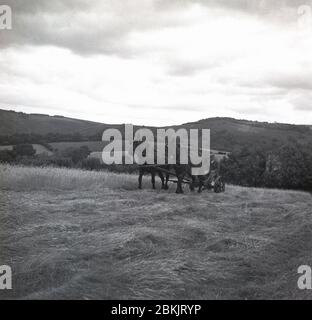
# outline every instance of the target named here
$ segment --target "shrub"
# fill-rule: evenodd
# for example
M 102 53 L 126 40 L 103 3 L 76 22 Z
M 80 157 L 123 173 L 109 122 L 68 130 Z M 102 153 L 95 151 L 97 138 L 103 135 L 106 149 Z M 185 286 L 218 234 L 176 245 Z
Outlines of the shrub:
M 35 155 L 36 151 L 31 144 L 18 144 L 13 147 L 13 152 L 18 156 L 31 156 Z
M 96 158 L 86 158 L 88 159 L 84 159 L 81 161 L 79 166 L 83 169 L 90 170 L 99 170 L 103 168 L 103 165 L 102 165 L 100 160 Z
M 76 164 L 81 161 L 87 158 L 88 156 L 91 152 L 87 146 L 83 146 L 79 148 L 70 148 L 61 153 L 62 156 L 70 158 L 74 164 Z
M 6 163 L 10 163 L 14 161 L 15 157 L 15 155 L 13 151 L 9 150 L 0 150 L 0 162 Z

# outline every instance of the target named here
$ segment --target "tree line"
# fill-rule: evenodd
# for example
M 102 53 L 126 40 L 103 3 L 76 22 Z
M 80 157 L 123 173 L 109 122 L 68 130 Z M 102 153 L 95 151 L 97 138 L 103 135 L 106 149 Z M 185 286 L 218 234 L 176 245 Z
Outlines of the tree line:
M 303 146 L 295 142 L 290 142 L 280 146 L 273 150 L 268 151 L 258 147 L 249 148 L 244 147 L 231 153 L 228 158 L 221 162 L 221 173 L 226 181 L 233 184 L 251 187 L 263 187 L 289 189 L 306 190 L 312 190 L 312 144 Z
M 294 141 L 289 142 L 273 149 L 268 150 L 260 146 L 245 146 L 237 148 L 228 155 L 220 164 L 220 173 L 225 181 L 232 184 L 250 187 L 262 187 L 303 190 L 312 190 L 312 143 L 304 145 L 300 145 Z M 12 150 L 0 150 L 0 162 L 37 166 L 56 166 L 72 168 L 78 168 L 90 170 L 108 170 L 118 172 L 125 172 L 129 173 L 136 172 L 136 165 L 106 165 L 100 159 L 88 157 L 91 152 L 88 147 L 84 146 L 77 148 L 69 148 L 63 151 L 53 150 L 53 156 L 36 155 L 36 151 L 31 144 L 15 144 Z M 46 147 L 51 151 L 51 147 L 45 142 Z

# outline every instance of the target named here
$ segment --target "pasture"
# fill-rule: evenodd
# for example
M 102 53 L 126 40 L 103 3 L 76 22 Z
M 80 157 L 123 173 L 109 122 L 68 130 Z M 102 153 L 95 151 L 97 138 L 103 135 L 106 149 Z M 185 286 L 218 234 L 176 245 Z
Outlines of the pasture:
M 52 152 L 44 146 L 40 144 L 32 144 L 32 145 L 36 152 L 36 155 L 42 155 L 44 154 L 50 156 L 54 153 Z M 7 145 L 3 146 L 0 146 L 0 151 L 7 150 L 13 150 L 13 145 Z
M 82 141 L 80 142 L 53 142 L 49 143 L 53 149 L 63 152 L 70 148 L 79 148 L 84 146 L 88 147 L 90 151 L 95 152 L 101 152 L 107 143 L 100 141 Z
M 175 195 L 175 186 L 171 186 L 169 191 L 152 190 L 149 177 L 144 180 L 144 190 L 137 190 L 137 176 L 130 175 L 55 168 L 36 168 L 0 165 L 0 264 L 10 264 L 13 274 L 13 291 L 0 291 L 0 298 L 45 299 L 250 299 L 312 299 L 312 294 L 308 291 L 297 290 L 297 267 L 302 264 L 312 264 L 312 197 L 309 193 L 289 191 L 271 190 L 227 186 L 226 192 L 221 194 L 206 192 L 199 194 L 187 191 L 182 195 Z

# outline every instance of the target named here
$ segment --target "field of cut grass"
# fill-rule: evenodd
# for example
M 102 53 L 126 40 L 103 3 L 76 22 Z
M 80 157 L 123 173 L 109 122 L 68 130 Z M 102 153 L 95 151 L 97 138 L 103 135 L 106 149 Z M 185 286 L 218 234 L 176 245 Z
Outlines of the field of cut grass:
M 301 192 L 257 189 L 228 186 L 224 195 L 205 192 L 198 194 L 187 191 L 182 195 L 175 195 L 175 186 L 171 186 L 169 191 L 152 190 L 149 179 L 144 179 L 144 190 L 137 190 L 137 176 L 64 169 L 16 167 L 0 165 L 0 264 L 10 264 L 13 274 L 13 291 L 0 291 L 0 298 L 45 299 L 259 299 L 312 299 L 312 294 L 308 291 L 297 290 L 297 267 L 302 264 L 312 265 L 312 194 Z

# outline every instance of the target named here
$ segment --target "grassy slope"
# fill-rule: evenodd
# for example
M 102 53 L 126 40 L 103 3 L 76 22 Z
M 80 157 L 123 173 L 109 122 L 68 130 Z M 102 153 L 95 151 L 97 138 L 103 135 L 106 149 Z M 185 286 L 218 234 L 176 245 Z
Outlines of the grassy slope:
M 312 240 L 311 194 L 289 191 L 253 189 L 229 186 L 225 194 L 204 193 L 200 194 L 187 192 L 183 195 L 175 195 L 173 186 L 168 192 L 151 190 L 149 181 L 145 179 L 145 190 L 137 190 L 137 178 L 133 176 L 49 168 L 31 168 L 0 166 L 0 262 L 12 265 L 14 290 L 10 292 L 0 292 L 0 298 L 76 298 L 81 299 L 104 298 L 138 299 L 145 298 L 247 299 L 260 298 L 312 298 L 311 293 L 299 291 L 296 287 L 298 265 L 311 264 Z
M 80 142 L 56 142 L 50 143 L 48 144 L 52 146 L 52 148 L 61 152 L 62 152 L 70 148 L 78 148 L 83 146 L 87 146 L 91 152 L 98 152 L 102 151 L 106 143 L 101 141 L 82 141 Z
M 19 112 L 0 110 L 0 135 L 9 135 L 26 133 L 27 134 L 31 133 L 42 134 L 42 135 L 50 133 L 70 134 L 78 132 L 82 135 L 90 135 L 95 134 L 108 126 L 104 124 L 88 121 L 57 116 L 51 116 L 40 114 L 27 114 Z
M 260 122 L 234 119 L 230 118 L 208 118 L 196 122 L 184 124 L 183 127 L 190 128 L 209 128 L 211 131 L 211 140 L 212 148 L 229 151 L 233 151 L 234 148 L 238 146 L 261 146 L 267 149 L 273 149 L 285 143 L 289 143 L 292 140 L 300 144 L 305 145 L 312 142 L 312 126 L 307 126 L 273 123 Z
M 197 129 L 207 128 L 211 129 L 211 145 L 212 149 L 231 151 L 236 147 L 243 146 L 261 146 L 267 149 L 273 149 L 292 140 L 304 145 L 312 142 L 312 126 L 287 125 L 283 124 L 258 122 L 243 120 L 239 120 L 228 118 L 210 118 L 173 127 L 175 128 L 199 128 Z M 19 113 L 12 111 L 0 110 L 0 135 L 10 135 L 20 133 L 29 133 L 46 134 L 51 133 L 68 134 L 79 133 L 83 136 L 88 136 L 102 133 L 106 129 L 112 127 L 123 130 L 123 125 L 111 125 L 63 117 L 32 114 Z M 92 144 L 92 151 L 96 151 L 102 145 L 98 142 Z M 61 144 L 55 147 L 61 148 L 66 145 Z M 151 129 L 155 131 L 156 127 Z
M 32 145 L 35 150 L 37 155 L 39 154 L 43 154 L 52 155 L 53 153 L 48 149 L 44 146 L 40 144 L 32 144 Z M 0 151 L 5 150 L 13 150 L 13 145 L 8 145 L 4 146 L 0 146 Z

